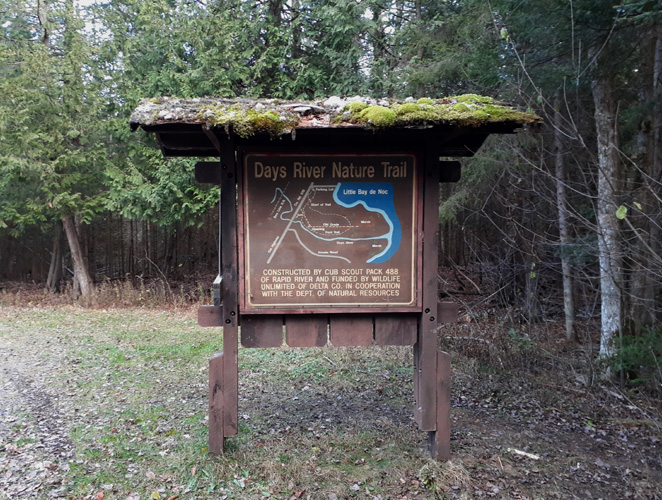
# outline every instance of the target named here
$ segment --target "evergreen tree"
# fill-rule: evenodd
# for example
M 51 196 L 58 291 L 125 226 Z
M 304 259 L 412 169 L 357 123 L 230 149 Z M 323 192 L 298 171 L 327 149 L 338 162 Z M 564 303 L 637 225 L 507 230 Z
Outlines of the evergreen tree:
M 93 300 L 93 286 L 82 242 L 83 224 L 92 221 L 105 205 L 104 173 L 105 151 L 103 138 L 99 136 L 100 109 L 94 75 L 90 71 L 91 54 L 82 34 L 83 25 L 76 14 L 72 0 L 47 4 L 39 2 L 36 6 L 21 4 L 13 10 L 14 18 L 5 25 L 7 31 L 0 56 L 0 67 L 5 76 L 0 83 L 0 168 L 3 174 L 0 187 L 6 195 L 0 207 L 2 225 L 16 233 L 30 223 L 62 220 L 73 261 L 76 282 L 85 303 Z

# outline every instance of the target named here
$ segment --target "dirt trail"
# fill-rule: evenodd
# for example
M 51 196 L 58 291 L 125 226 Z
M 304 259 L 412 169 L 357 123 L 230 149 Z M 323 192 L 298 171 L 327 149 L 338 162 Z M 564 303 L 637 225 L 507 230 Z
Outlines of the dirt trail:
M 69 437 L 65 417 L 61 410 L 61 403 L 55 387 L 46 387 L 54 366 L 60 363 L 58 348 L 48 352 L 48 363 L 38 360 L 35 351 L 14 343 L 9 339 L 3 338 L 0 357 L 3 361 L 0 371 L 0 453 L 0 498 L 35 498 L 47 495 L 52 498 L 61 498 L 64 494 L 63 473 L 69 469 L 68 461 L 73 457 L 74 447 Z

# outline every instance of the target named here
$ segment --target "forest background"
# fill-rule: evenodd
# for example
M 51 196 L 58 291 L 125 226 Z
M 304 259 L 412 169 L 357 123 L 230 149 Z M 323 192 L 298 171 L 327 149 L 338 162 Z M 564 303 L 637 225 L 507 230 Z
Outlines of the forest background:
M 69 291 L 86 305 L 94 302 L 100 284 L 121 280 L 136 284 L 156 279 L 171 292 L 173 283 L 185 281 L 208 284 L 189 294 L 193 300 L 203 299 L 216 272 L 218 231 L 217 190 L 193 183 L 193 159 L 164 159 L 152 139 L 141 132 L 130 135 L 128 117 L 141 98 L 163 96 L 269 97 L 295 99 L 366 95 L 380 98 L 437 97 L 475 93 L 518 105 L 546 118 L 541 132 L 488 141 L 476 157 L 463 162 L 463 179 L 456 185 L 443 185 L 440 211 L 441 257 L 440 292 L 462 302 L 467 318 L 475 313 L 473 296 L 516 323 L 562 322 L 566 341 L 585 341 L 599 331 L 599 354 L 618 360 L 611 365 L 635 377 L 660 377 L 662 294 L 662 105 L 662 2 L 658 0 L 458 0 L 452 1 L 316 0 L 118 0 L 77 4 L 72 0 L 0 0 L 0 284 L 14 290 L 17 283 L 38 283 L 52 292 Z

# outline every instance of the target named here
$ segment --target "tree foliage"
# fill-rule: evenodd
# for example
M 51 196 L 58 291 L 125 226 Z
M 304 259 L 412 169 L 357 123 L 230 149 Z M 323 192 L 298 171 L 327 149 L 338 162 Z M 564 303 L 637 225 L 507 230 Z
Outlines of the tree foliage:
M 659 331 L 662 283 L 660 193 L 662 165 L 662 5 L 659 0 L 489 0 L 261 0 L 253 3 L 242 0 L 118 0 L 81 5 L 75 10 L 73 1 L 25 2 L 0 1 L 0 235 L 18 240 L 28 231 L 42 231 L 49 236 L 54 221 L 71 217 L 91 224 L 103 217 L 120 234 L 122 270 L 140 267 L 124 263 L 154 250 L 152 223 L 164 226 L 163 254 L 171 257 L 176 235 L 211 214 L 219 192 L 192 184 L 192 160 L 163 160 L 150 136 L 129 133 L 126 121 L 141 97 L 269 97 L 293 99 L 329 96 L 420 97 L 480 92 L 545 114 L 549 127 L 539 136 L 487 143 L 479 157 L 466 161 L 461 184 L 445 187 L 441 216 L 448 263 L 474 264 L 491 276 L 504 304 L 520 304 L 526 322 L 554 312 L 542 289 L 548 284 L 558 292 L 560 275 L 571 269 L 573 295 L 583 297 L 575 309 L 583 317 L 598 318 L 599 279 L 606 220 L 614 231 L 607 250 L 623 264 L 614 279 L 621 298 L 620 332 Z M 600 143 L 614 150 L 608 176 Z M 601 102 L 600 96 L 613 99 L 614 111 L 604 118 Z

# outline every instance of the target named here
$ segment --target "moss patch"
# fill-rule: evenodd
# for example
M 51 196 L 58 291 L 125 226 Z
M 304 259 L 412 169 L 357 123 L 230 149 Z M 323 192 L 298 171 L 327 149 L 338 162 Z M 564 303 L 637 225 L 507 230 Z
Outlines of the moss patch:
M 349 102 L 345 107 L 345 110 L 353 113 L 357 113 L 362 111 L 368 107 L 368 105 L 363 102 L 359 101 Z
M 407 114 L 416 113 L 421 110 L 421 105 L 414 103 L 406 103 L 399 105 L 395 105 L 393 108 L 397 116 L 402 116 Z
M 485 96 L 481 96 L 476 94 L 465 94 L 458 96 L 449 97 L 446 99 L 453 100 L 458 102 L 485 103 L 490 103 L 494 102 L 493 98 Z
M 370 124 L 376 127 L 388 127 L 394 124 L 396 117 L 396 112 L 392 109 L 382 106 L 374 105 L 376 106 L 368 106 L 358 114 L 358 121 L 361 122 Z
M 225 129 L 226 133 L 233 133 L 243 138 L 247 138 L 259 133 L 269 134 L 273 139 L 291 132 L 296 128 L 331 128 L 352 125 L 359 127 L 381 129 L 393 127 L 398 128 L 413 128 L 437 125 L 450 125 L 462 127 L 486 125 L 492 123 L 507 122 L 516 127 L 528 124 L 538 124 L 542 122 L 541 118 L 531 113 L 522 112 L 497 102 L 491 98 L 472 94 L 466 94 L 440 99 L 422 98 L 415 102 L 379 101 L 369 98 L 354 99 L 351 103 L 337 97 L 322 101 L 282 101 L 271 99 L 217 99 L 205 98 L 195 99 L 159 98 L 143 100 L 130 119 L 133 130 L 138 126 L 169 123 L 193 123 Z
M 233 132 L 243 138 L 248 138 L 257 133 L 267 133 L 273 138 L 289 132 L 299 123 L 299 116 L 288 113 L 280 113 L 274 110 L 257 110 L 252 108 L 244 109 L 240 105 L 228 106 L 219 105 L 203 107 L 198 114 L 200 118 L 210 125 L 225 128 L 226 132 Z
M 393 127 L 408 127 L 427 126 L 431 124 L 451 124 L 463 126 L 478 126 L 488 123 L 510 121 L 525 124 L 540 123 L 540 118 L 534 114 L 521 112 L 509 107 L 494 103 L 493 98 L 470 94 L 448 97 L 436 102 L 429 98 L 422 98 L 415 102 L 393 104 L 391 108 L 380 106 L 369 106 L 361 102 L 354 102 L 347 105 L 344 110 L 350 112 L 349 122 L 378 128 Z

